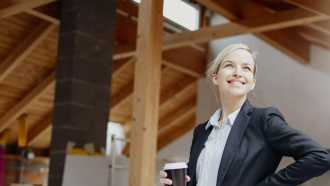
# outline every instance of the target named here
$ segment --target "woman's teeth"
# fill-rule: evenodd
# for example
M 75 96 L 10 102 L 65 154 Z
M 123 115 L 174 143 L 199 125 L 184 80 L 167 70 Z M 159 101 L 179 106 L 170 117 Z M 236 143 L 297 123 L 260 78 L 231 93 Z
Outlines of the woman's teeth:
M 244 86 L 245 83 L 240 81 L 234 80 L 228 80 L 230 81 L 226 81 L 230 84 L 243 84 Z

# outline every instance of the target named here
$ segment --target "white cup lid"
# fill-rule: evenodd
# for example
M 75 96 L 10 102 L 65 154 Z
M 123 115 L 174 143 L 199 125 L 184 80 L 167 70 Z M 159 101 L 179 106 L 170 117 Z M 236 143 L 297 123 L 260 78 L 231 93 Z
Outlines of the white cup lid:
M 186 163 L 184 162 L 178 162 L 174 163 L 166 163 L 164 167 L 164 170 L 168 170 L 177 169 L 187 168 L 188 167 Z

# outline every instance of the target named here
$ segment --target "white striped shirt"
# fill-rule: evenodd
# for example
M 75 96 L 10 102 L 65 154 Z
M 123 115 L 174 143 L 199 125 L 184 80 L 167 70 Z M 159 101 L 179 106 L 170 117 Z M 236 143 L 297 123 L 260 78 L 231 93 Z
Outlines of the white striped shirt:
M 205 128 L 205 131 L 212 124 L 213 128 L 206 142 L 204 147 L 199 156 L 197 163 L 196 171 L 197 177 L 197 186 L 216 186 L 217 180 L 218 171 L 223 153 L 228 136 L 236 118 L 241 108 L 240 108 L 230 114 L 227 118 L 225 118 L 223 123 L 220 123 L 219 121 L 221 113 L 221 110 L 219 109 L 211 116 Z

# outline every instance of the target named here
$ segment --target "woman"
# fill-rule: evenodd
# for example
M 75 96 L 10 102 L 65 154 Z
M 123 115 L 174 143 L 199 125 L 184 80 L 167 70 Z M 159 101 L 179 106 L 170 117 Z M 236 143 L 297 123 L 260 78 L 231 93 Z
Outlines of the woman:
M 224 49 L 211 64 L 207 72 L 208 76 L 216 87 L 221 104 L 221 108 L 214 113 L 207 122 L 197 126 L 194 131 L 190 154 L 187 179 L 190 186 L 289 186 L 301 184 L 312 178 L 320 175 L 330 169 L 330 154 L 307 136 L 296 130 L 289 127 L 285 121 L 282 115 L 277 109 L 272 107 L 264 108 L 257 108 L 252 106 L 247 99 L 247 94 L 254 89 L 256 82 L 256 61 L 254 56 L 250 49 L 245 45 L 241 44 L 232 44 Z M 283 156 L 290 156 L 294 158 L 295 162 L 283 169 L 275 173 L 280 161 Z M 166 178 L 166 173 L 161 170 L 161 177 L 160 182 L 163 184 L 171 184 L 171 180 Z

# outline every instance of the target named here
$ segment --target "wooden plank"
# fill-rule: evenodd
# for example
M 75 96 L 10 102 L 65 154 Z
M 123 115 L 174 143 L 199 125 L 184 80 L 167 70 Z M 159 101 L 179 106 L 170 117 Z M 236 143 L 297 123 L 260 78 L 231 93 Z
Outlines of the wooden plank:
M 254 33 L 258 34 L 264 32 L 297 26 L 309 24 L 321 21 L 328 20 L 327 16 L 320 15 L 316 15 L 305 10 L 301 9 L 288 10 L 290 11 L 280 12 L 276 13 L 264 12 L 264 16 L 259 16 L 257 20 L 254 16 L 254 18 L 250 18 L 217 26 L 203 28 L 197 31 L 189 32 L 178 33 L 166 36 L 164 39 L 164 49 L 166 50 L 181 47 L 186 45 L 190 45 L 194 43 L 201 43 L 209 41 L 214 39 L 218 39 L 228 37 L 250 33 Z M 124 52 L 116 54 L 115 56 L 126 56 L 124 57 L 135 55 L 134 51 L 129 51 L 128 48 L 126 52 L 123 48 Z M 276 43 L 275 47 L 281 50 L 283 48 L 288 49 L 284 52 L 291 50 L 290 49 L 282 46 L 279 46 L 279 42 L 271 42 Z M 299 53 L 297 56 L 293 56 L 294 58 L 299 59 Z M 302 63 L 307 63 L 307 60 L 303 60 Z M 289 54 L 295 54 L 293 51 Z M 234 15 L 230 16 L 233 17 Z
M 55 25 L 59 25 L 60 23 L 59 19 L 45 14 L 36 10 L 32 9 L 28 9 L 28 10 L 23 11 L 29 14 L 37 17 L 51 23 Z
M 330 49 L 330 36 L 321 32 L 319 32 L 315 30 L 308 28 L 303 28 L 300 30 L 300 34 L 307 40 L 317 45 L 327 49 Z
M 42 95 L 49 90 L 49 89 L 54 87 L 55 79 L 55 72 L 52 72 L 49 76 L 34 88 L 23 98 L 5 114 L 0 118 L 0 132 L 2 131 L 11 125 L 13 121 L 15 121 L 22 113 L 26 112 L 29 107 L 38 99 L 40 95 Z
M 286 41 L 280 40 L 276 40 L 276 38 L 290 38 L 291 33 L 287 33 L 283 32 L 277 30 L 280 29 L 284 29 L 283 27 L 277 28 L 273 30 L 267 30 L 273 32 L 267 35 L 263 33 L 253 33 L 258 37 L 264 40 L 272 46 L 277 49 L 281 51 L 292 58 L 303 64 L 309 63 L 309 55 L 306 59 L 306 56 L 309 52 L 309 44 L 302 40 L 299 41 L 299 46 L 305 50 L 303 53 L 299 52 L 296 46 L 292 47 L 292 44 L 290 44 Z M 243 18 L 251 21 L 258 19 L 262 17 L 268 18 L 268 15 L 274 15 L 274 13 L 268 9 L 252 1 L 247 1 L 245 4 L 245 8 L 243 8 L 243 12 L 240 14 L 249 18 Z M 219 6 L 223 7 L 225 9 L 230 9 L 232 1 L 228 0 L 224 0 L 222 1 L 218 1 Z M 315 18 L 318 16 L 300 9 L 298 9 L 293 11 L 299 11 L 304 14 L 305 13 Z M 234 17 L 238 18 L 238 16 L 233 13 L 230 17 L 226 17 L 231 20 Z M 201 4 L 206 0 L 199 0 Z M 326 16 L 321 16 L 322 18 L 326 19 Z M 302 24 L 308 24 L 305 22 L 300 22 Z M 222 12 L 217 12 L 221 15 L 222 15 Z M 297 20 L 295 20 L 299 22 L 299 15 Z M 296 26 L 295 24 L 291 26 Z M 280 12 L 276 14 L 280 14 Z
M 326 16 L 330 16 L 330 1 L 328 0 L 292 0 L 285 0 L 285 1 L 290 3 L 299 7 L 315 13 L 318 14 L 324 15 Z
M 120 88 L 120 90 L 115 94 L 111 100 L 111 107 L 110 111 L 117 108 L 117 107 L 131 96 L 132 96 L 133 92 L 134 83 L 133 79 L 131 82 L 130 80 L 127 84 Z
M 204 6 L 215 13 L 216 13 L 225 17 L 233 21 L 233 20 L 237 20 L 237 17 L 232 13 L 237 11 L 236 7 L 232 6 L 230 8 L 228 7 L 225 8 L 221 6 L 216 2 L 218 1 L 210 0 L 194 0 L 198 3 Z
M 195 79 L 193 78 L 185 78 L 178 80 L 180 83 L 171 84 L 171 85 L 163 89 L 168 90 L 177 90 L 175 91 L 161 91 L 160 100 L 160 107 L 161 107 L 172 98 L 184 91 L 194 83 Z M 130 82 L 118 91 L 118 94 L 114 95 L 112 99 L 111 108 L 112 110 L 125 101 L 131 96 L 133 95 L 133 82 Z M 125 122 L 125 126 L 133 124 L 132 123 L 131 117 L 128 122 Z M 163 72 L 167 69 L 162 69 Z
M 157 142 L 157 151 L 161 150 L 163 148 L 188 132 L 192 130 L 196 125 L 196 118 L 195 114 L 196 110 L 196 107 L 193 107 L 189 109 L 183 114 L 185 115 L 181 117 L 175 122 L 173 121 L 168 128 L 159 133 L 159 136 Z M 130 143 L 128 143 L 125 147 L 123 151 L 123 155 L 129 156 Z M 190 117 L 187 119 L 185 118 Z
M 159 136 L 158 141 L 157 149 L 158 151 L 160 150 L 174 141 L 185 134 L 192 130 L 196 125 L 196 118 L 195 114 L 191 114 L 193 115 L 187 120 L 172 128 L 165 134 L 161 136 Z
M 192 44 L 190 50 L 198 49 L 197 50 L 196 52 L 191 52 L 191 53 L 192 59 L 196 60 L 195 61 L 190 63 L 190 65 L 182 64 L 186 62 L 184 61 L 180 61 L 164 60 L 163 63 L 164 65 L 183 73 L 190 75 L 194 77 L 202 77 L 205 70 L 206 63 L 206 60 L 200 60 L 199 61 L 200 57 L 194 58 L 192 55 L 197 55 L 198 57 L 198 53 L 201 53 L 201 50 L 196 48 L 201 48 L 201 46 L 198 46 L 194 44 Z M 137 44 L 133 43 L 131 44 L 119 45 L 114 48 L 114 52 L 113 59 L 117 60 L 129 57 L 133 57 L 136 53 L 135 49 L 136 49 L 135 45 Z M 38 17 L 42 19 L 46 20 L 55 24 L 59 24 L 59 20 L 56 18 L 34 10 L 26 10 L 25 12 Z M 118 7 L 123 9 L 125 3 L 121 0 L 120 7 Z M 132 6 L 129 6 L 128 10 L 130 10 L 134 9 L 133 12 L 137 9 Z M 172 51 L 170 49 L 169 53 L 177 53 L 176 49 Z M 164 58 L 166 59 L 170 54 L 165 53 Z M 205 49 L 203 49 L 202 52 L 205 57 Z M 130 60 L 130 62 L 134 62 L 136 60 Z M 125 2 L 127 3 L 125 4 L 131 4 L 129 3 Z M 133 29 L 129 29 L 127 30 L 131 30 Z M 126 33 L 128 32 L 130 31 L 126 31 Z M 126 23 L 129 24 L 129 22 Z M 125 38 L 125 33 L 124 36 Z
M 234 36 L 243 34 L 254 33 L 258 33 L 292 27 L 311 23 L 320 21 L 327 20 L 327 17 L 314 14 L 301 9 L 296 9 L 283 12 L 275 13 L 260 17 L 258 19 L 254 18 L 248 18 L 248 19 L 235 22 L 227 23 L 222 25 L 210 27 L 203 28 L 197 31 L 187 32 L 170 35 L 164 39 L 164 45 L 165 49 L 169 49 L 184 46 L 193 43 L 197 43 L 206 42 L 211 40 Z
M 0 9 L 0 19 L 3 18 L 11 16 L 22 12 L 26 10 L 31 9 L 42 6 L 43 5 L 56 1 L 57 0 L 11 0 L 10 2 L 9 0 L 9 5 L 4 8 Z
M 161 67 L 161 50 L 163 27 L 162 23 L 163 15 L 162 17 L 163 1 L 161 0 L 156 1 L 152 0 L 145 0 L 140 3 L 138 21 L 137 54 L 137 61 L 135 64 L 134 90 L 133 109 L 133 117 L 134 123 L 132 129 L 131 143 L 129 165 L 130 163 L 129 174 L 129 186 L 137 186 L 154 185 L 156 166 L 157 138 L 158 113 L 160 89 Z
M 171 85 L 167 88 L 164 89 L 169 90 L 177 90 L 175 91 L 163 91 L 161 95 L 160 102 L 160 108 L 162 108 L 168 104 L 172 101 L 172 98 L 174 98 L 190 89 L 192 87 L 190 86 L 195 86 L 196 80 L 197 79 L 189 78 L 185 78 L 179 80 L 181 83 L 173 85 Z M 124 128 L 125 132 L 125 136 L 128 138 L 130 138 L 131 134 L 131 130 L 133 121 L 131 120 L 129 120 L 129 121 L 125 123 Z M 124 149 L 123 152 L 126 156 L 129 156 L 129 150 L 130 146 L 131 145 L 127 144 Z M 165 117 L 164 118 L 159 120 L 160 126 L 163 126 L 165 122 L 163 121 Z M 159 129 L 160 131 L 160 127 L 158 127 Z
M 310 61 L 310 43 L 297 33 L 296 29 L 290 28 L 286 28 L 288 29 L 285 29 L 274 31 L 269 32 L 258 35 L 258 37 L 262 39 L 270 44 L 277 49 L 283 52 L 298 62 L 299 62 L 303 64 L 308 64 Z
M 28 134 L 27 141 L 28 146 L 34 145 L 32 144 L 36 142 L 40 136 L 42 136 L 51 126 L 52 121 L 53 123 L 53 114 L 52 111 L 49 115 L 48 113 L 47 116 L 39 123 L 35 124 L 32 128 L 28 130 Z
M 16 47 L 13 50 L 4 60 L 0 65 L 0 82 L 2 82 L 19 64 L 23 62 L 26 57 L 47 37 L 49 33 L 53 30 L 54 26 L 46 23 L 40 23 L 27 37 L 25 40 Z
M 161 119 L 159 125 L 159 130 L 158 132 L 159 136 L 160 136 L 166 133 L 166 131 L 168 131 L 177 123 L 181 121 L 189 115 L 196 112 L 197 107 L 196 106 L 196 92 L 192 97 L 182 103 L 177 106 L 177 108 L 168 113 L 164 116 Z
M 324 22 L 313 23 L 309 25 L 306 26 L 314 29 L 325 34 L 330 35 L 330 21 L 322 21 Z

